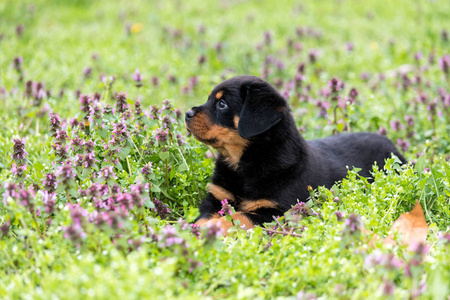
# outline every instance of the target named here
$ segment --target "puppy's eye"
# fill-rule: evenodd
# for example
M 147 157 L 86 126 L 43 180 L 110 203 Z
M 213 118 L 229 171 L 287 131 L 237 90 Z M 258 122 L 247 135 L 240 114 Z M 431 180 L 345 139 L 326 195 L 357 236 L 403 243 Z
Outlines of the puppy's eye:
M 220 109 L 224 109 L 227 108 L 227 105 L 225 101 L 221 100 L 217 103 L 217 107 Z

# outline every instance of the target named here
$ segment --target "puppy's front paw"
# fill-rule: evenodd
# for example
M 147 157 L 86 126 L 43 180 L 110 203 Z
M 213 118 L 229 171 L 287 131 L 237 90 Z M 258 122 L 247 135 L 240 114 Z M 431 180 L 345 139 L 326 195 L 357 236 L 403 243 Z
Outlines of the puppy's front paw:
M 234 225 L 239 224 L 239 227 L 246 230 L 250 229 L 254 227 L 254 225 L 250 219 L 243 213 L 238 212 L 230 216 L 232 217 L 232 223 L 225 217 L 216 218 L 208 220 L 204 219 L 201 219 L 196 222 L 197 225 L 203 227 L 208 227 L 210 228 L 216 226 L 220 227 L 222 232 L 223 236 L 226 236 L 229 229 Z

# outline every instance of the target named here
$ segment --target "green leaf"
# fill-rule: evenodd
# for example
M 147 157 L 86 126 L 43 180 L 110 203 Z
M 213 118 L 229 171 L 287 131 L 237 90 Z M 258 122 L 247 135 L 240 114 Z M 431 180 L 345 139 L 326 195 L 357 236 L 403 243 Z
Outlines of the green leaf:
M 159 154 L 160 159 L 165 161 L 165 160 L 169 158 L 170 154 L 168 151 L 162 152 L 162 150 Z
M 126 146 L 128 147 L 121 148 L 120 153 L 119 151 L 119 156 L 121 159 L 125 159 L 127 157 L 131 150 L 130 147 Z

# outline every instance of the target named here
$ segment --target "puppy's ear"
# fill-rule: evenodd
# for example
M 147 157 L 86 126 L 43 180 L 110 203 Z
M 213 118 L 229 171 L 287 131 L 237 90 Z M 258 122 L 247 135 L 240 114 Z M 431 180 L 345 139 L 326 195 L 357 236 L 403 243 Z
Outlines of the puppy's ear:
M 249 138 L 265 132 L 278 123 L 284 116 L 287 109 L 287 104 L 283 97 L 279 94 L 277 90 L 267 83 L 260 79 L 244 82 L 241 87 L 240 95 L 244 102 L 243 108 L 240 115 L 238 127 L 239 134 L 244 138 Z

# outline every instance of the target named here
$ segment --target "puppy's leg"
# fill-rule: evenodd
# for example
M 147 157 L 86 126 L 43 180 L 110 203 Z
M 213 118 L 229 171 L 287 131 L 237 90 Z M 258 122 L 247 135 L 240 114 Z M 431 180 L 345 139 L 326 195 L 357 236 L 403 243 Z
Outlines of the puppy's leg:
M 217 219 L 221 217 L 218 212 L 222 209 L 222 201 L 226 198 L 231 205 L 236 200 L 233 194 L 224 188 L 218 185 L 212 183 L 208 185 L 208 194 L 202 202 L 200 206 L 200 216 L 196 219 L 195 224 L 202 226 L 207 222 L 212 219 Z
M 276 202 L 272 200 L 261 199 L 259 200 L 242 200 L 238 207 L 238 211 L 231 215 L 231 222 L 228 217 L 224 217 L 205 219 L 200 219 L 197 224 L 201 226 L 209 226 L 213 224 L 219 225 L 222 229 L 225 236 L 226 236 L 228 229 L 234 225 L 238 225 L 242 228 L 247 230 L 252 228 L 256 225 L 261 225 L 264 223 L 273 221 L 273 216 L 279 216 L 284 213 L 280 210 L 279 210 Z

